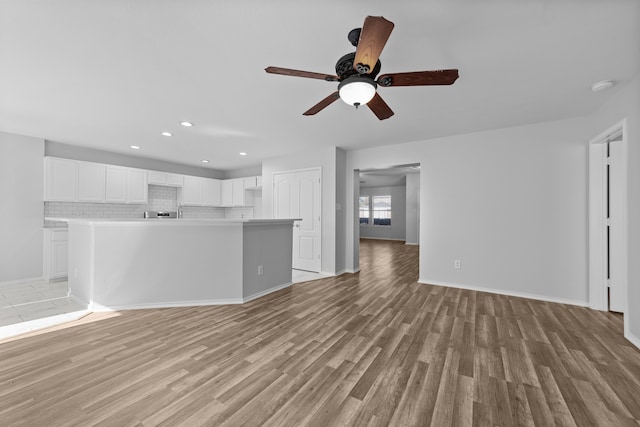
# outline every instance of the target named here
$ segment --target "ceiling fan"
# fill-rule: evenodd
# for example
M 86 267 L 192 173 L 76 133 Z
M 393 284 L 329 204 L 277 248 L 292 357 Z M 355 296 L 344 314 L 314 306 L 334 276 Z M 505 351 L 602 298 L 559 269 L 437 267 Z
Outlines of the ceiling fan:
M 326 74 L 269 66 L 264 70 L 269 73 L 326 80 L 332 82 L 339 82 L 337 90 L 306 111 L 303 115 L 314 115 L 331 104 L 339 98 L 348 104 L 357 107 L 366 104 L 377 117 L 381 120 L 391 117 L 394 113 L 376 91 L 377 87 L 437 85 L 452 85 L 458 77 L 458 70 L 454 69 L 383 74 L 376 79 L 381 67 L 379 57 L 394 27 L 393 23 L 382 17 L 367 16 L 362 28 L 357 28 L 349 32 L 348 39 L 357 50 L 342 56 L 337 62 L 335 68 L 337 75 Z

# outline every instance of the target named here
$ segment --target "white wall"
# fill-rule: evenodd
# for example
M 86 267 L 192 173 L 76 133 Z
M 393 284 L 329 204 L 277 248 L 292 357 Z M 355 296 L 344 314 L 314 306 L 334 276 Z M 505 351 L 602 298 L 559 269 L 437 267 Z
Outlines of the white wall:
M 405 238 L 406 244 L 419 244 L 419 202 L 420 180 L 420 173 L 411 173 L 406 175 L 406 229 Z
M 588 297 L 587 256 L 587 221 L 588 133 L 586 119 L 572 119 L 442 138 L 426 141 L 347 152 L 347 188 L 354 186 L 352 170 L 389 167 L 393 165 L 419 162 L 421 166 L 420 199 L 420 281 L 481 289 L 586 305 Z M 352 239 L 347 239 L 347 268 L 357 265 L 357 250 Z M 358 236 L 351 222 L 347 221 L 347 235 Z M 354 218 L 353 204 L 348 204 L 347 218 Z M 455 259 L 462 260 L 462 269 L 454 269 Z
M 627 126 L 627 152 L 628 160 L 627 167 L 628 175 L 627 179 L 628 219 L 628 312 L 624 315 L 625 327 L 625 336 L 640 348 L 640 307 L 638 303 L 640 299 L 640 263 L 636 261 L 640 258 L 640 73 L 634 79 L 611 94 L 609 100 L 589 118 L 591 137 L 593 137 L 626 118 Z
M 391 201 L 392 217 L 390 226 L 376 226 L 371 223 L 370 225 L 360 225 L 360 238 L 388 239 L 393 240 L 405 240 L 406 232 L 406 186 L 392 186 L 388 187 L 360 187 L 360 196 L 368 196 L 391 195 Z
M 338 147 L 336 150 L 336 202 L 335 207 L 336 223 L 336 242 L 335 255 L 336 259 L 335 270 L 335 274 L 341 274 L 345 271 L 345 265 L 346 229 L 346 206 L 347 200 L 345 183 L 346 179 L 346 152 Z
M 336 273 L 336 176 L 336 164 L 337 150 L 334 146 L 309 152 L 294 154 L 288 156 L 264 160 L 262 165 L 263 185 L 262 192 L 263 196 L 262 203 L 263 217 L 273 218 L 273 174 L 277 172 L 292 171 L 318 167 L 321 167 L 322 183 L 322 207 L 321 272 L 331 274 Z
M 117 153 L 60 143 L 52 141 L 45 141 L 45 155 L 50 156 L 92 162 L 101 163 L 153 170 L 218 179 L 223 179 L 227 177 L 225 172 L 213 169 L 181 164 L 155 159 Z M 247 176 L 255 175 L 259 174 L 259 168 L 247 169 Z
M 30 279 L 42 277 L 42 268 L 43 238 L 42 234 L 43 218 L 43 167 L 44 141 L 41 139 L 0 132 L 0 199 L 2 203 L 0 210 L 0 267 L 0 283 Z

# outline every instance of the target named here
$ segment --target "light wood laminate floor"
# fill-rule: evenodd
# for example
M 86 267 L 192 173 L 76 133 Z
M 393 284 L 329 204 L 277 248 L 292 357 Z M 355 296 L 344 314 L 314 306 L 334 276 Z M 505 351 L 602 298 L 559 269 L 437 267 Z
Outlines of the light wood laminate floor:
M 640 352 L 622 337 L 622 317 L 585 308 L 417 283 L 418 247 L 395 242 L 368 240 L 361 242 L 361 272 L 299 284 L 243 305 L 140 310 L 109 314 L 93 314 L 71 324 L 0 343 L 0 425 L 78 425 L 149 426 L 154 425 L 349 426 L 494 426 L 639 426 L 640 414 Z

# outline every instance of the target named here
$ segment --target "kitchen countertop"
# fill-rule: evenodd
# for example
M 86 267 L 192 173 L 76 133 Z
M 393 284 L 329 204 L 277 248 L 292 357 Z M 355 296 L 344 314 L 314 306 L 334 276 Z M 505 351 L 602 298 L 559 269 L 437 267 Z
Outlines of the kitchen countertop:
M 237 224 L 273 224 L 288 223 L 300 220 L 299 218 L 281 219 L 258 218 L 254 219 L 240 218 L 182 218 L 178 219 L 138 218 L 123 218 L 119 219 L 99 218 L 74 218 L 44 217 L 45 221 L 64 222 L 90 223 L 96 225 L 114 223 L 120 224 L 143 225 L 198 225 L 209 224 L 214 225 Z

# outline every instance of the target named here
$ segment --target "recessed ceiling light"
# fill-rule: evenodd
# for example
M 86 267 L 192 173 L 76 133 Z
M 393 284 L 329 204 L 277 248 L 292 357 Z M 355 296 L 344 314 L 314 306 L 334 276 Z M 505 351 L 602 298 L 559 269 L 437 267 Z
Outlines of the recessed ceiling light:
M 240 152 L 239 155 L 244 156 L 248 155 L 247 154 L 246 152 Z
M 169 137 L 174 135 L 170 132 L 166 131 L 161 133 L 164 137 L 165 136 Z
M 610 80 L 604 80 L 595 83 L 591 86 L 592 92 L 596 92 L 604 90 L 611 88 L 614 84 L 614 82 Z
M 140 147 L 136 145 L 131 145 L 130 148 L 133 149 L 137 150 L 141 148 Z
M 188 127 L 192 127 L 193 125 L 193 123 L 186 121 L 182 121 L 179 123 L 183 126 Z
M 203 163 L 209 163 L 209 160 L 204 159 L 200 161 Z

